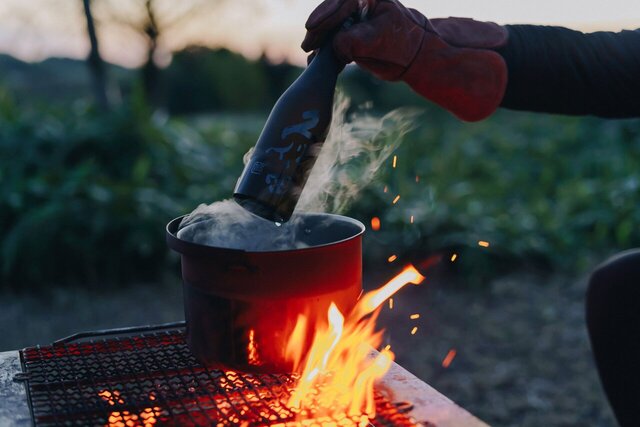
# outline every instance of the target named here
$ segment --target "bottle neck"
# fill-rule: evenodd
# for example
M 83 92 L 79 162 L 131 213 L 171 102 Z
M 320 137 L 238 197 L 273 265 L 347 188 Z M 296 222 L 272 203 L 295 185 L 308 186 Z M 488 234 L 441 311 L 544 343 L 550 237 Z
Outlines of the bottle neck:
M 333 49 L 332 40 L 330 40 L 317 50 L 315 57 L 312 60 L 307 69 L 318 69 L 319 72 L 324 75 L 330 75 L 329 73 L 337 75 L 343 70 L 346 64 L 342 61 L 338 59 Z

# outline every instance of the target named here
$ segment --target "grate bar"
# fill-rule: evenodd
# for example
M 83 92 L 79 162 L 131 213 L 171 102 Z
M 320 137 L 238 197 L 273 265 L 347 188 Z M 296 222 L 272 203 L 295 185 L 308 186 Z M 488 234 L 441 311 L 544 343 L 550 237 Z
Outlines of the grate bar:
M 285 406 L 295 381 L 295 376 L 280 374 L 251 374 L 202 366 L 191 354 L 186 344 L 183 323 L 160 325 L 156 327 L 140 327 L 98 331 L 95 335 L 85 332 L 62 339 L 51 345 L 26 348 L 20 352 L 31 413 L 35 426 L 89 426 L 150 427 L 154 425 L 171 426 L 300 426 L 321 425 L 320 421 L 311 419 L 299 420 L 294 412 Z M 411 426 L 415 425 L 402 410 L 402 405 L 396 406 L 381 394 L 376 392 L 377 415 L 371 426 Z M 344 416 L 342 420 L 332 421 L 332 425 L 339 426 L 352 422 Z

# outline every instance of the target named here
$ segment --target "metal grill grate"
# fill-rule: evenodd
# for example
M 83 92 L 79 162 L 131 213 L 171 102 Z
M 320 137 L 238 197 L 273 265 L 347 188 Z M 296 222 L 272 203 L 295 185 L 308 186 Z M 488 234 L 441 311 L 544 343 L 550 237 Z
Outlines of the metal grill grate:
M 240 426 L 353 425 L 354 420 L 346 417 L 339 419 L 315 418 L 309 413 L 309 419 L 296 422 L 294 413 L 284 406 L 294 382 L 290 375 L 250 374 L 215 369 L 199 364 L 187 348 L 183 329 L 159 330 L 150 329 L 147 333 L 115 337 L 86 337 L 80 342 L 61 341 L 49 346 L 38 346 L 24 349 L 20 353 L 34 426 L 85 426 L 150 427 L 154 425 L 169 426 Z M 410 426 L 415 424 L 403 413 L 407 405 L 393 404 L 380 393 L 376 393 L 377 417 L 371 422 L 377 426 Z

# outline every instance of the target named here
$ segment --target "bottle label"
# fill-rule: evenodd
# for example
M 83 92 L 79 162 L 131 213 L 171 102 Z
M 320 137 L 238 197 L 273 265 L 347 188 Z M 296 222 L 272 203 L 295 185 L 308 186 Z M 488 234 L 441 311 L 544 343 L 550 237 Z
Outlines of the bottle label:
M 281 140 L 285 141 L 290 140 L 289 144 L 283 147 L 269 147 L 264 153 L 272 156 L 268 163 L 273 165 L 271 169 L 280 173 L 268 173 L 264 176 L 268 191 L 272 194 L 282 195 L 288 191 L 292 183 L 297 168 L 303 158 L 314 134 L 310 131 L 317 126 L 320 120 L 318 110 L 310 110 L 302 112 L 302 117 L 305 121 L 285 127 L 281 133 Z M 252 173 L 258 174 L 262 172 L 264 163 L 256 161 L 251 167 Z M 261 172 L 254 172 L 254 168 Z M 258 167 L 258 162 L 262 165 Z

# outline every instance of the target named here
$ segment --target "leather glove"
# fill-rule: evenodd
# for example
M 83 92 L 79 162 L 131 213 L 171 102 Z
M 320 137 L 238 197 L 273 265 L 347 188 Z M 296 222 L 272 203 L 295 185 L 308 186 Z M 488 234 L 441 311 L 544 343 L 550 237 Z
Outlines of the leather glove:
M 405 81 L 419 94 L 448 110 L 461 119 L 467 121 L 481 120 L 492 114 L 502 101 L 507 81 L 507 67 L 503 58 L 493 50 L 506 44 L 508 35 L 506 29 L 494 23 L 481 22 L 466 18 L 428 19 L 418 11 L 404 7 L 398 0 L 325 0 L 311 13 L 306 24 L 307 34 L 301 46 L 307 53 L 320 47 L 329 36 L 335 33 L 333 40 L 333 47 L 338 57 L 346 63 L 354 61 L 381 79 L 393 81 L 400 80 Z M 346 19 L 360 12 L 365 4 L 368 9 L 367 19 L 334 33 Z

